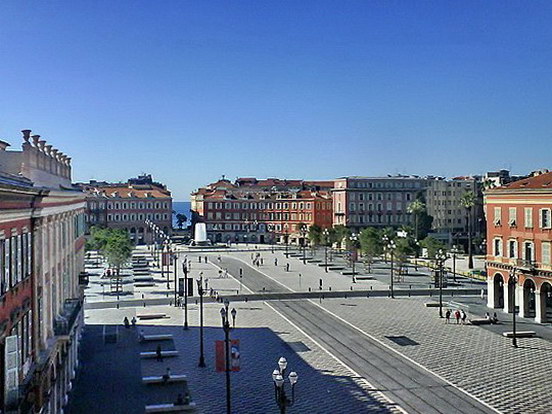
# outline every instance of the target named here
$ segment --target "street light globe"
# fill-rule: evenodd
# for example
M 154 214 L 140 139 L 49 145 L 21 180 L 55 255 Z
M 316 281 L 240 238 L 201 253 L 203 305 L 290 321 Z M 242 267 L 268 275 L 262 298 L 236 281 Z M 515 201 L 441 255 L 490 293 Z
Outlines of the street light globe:
M 281 374 L 279 373 L 278 373 L 275 378 L 274 381 L 276 383 L 277 387 L 281 388 L 283 386 L 284 380 Z
M 280 373 L 278 369 L 274 369 L 273 373 L 272 374 L 273 381 L 276 381 L 277 376 L 281 374 Z
M 287 362 L 286 358 L 282 357 L 281 357 L 278 362 L 279 367 L 281 371 L 285 370 L 287 366 Z
M 232 318 L 236 319 L 235 318 L 237 313 L 237 310 L 234 308 L 232 308 L 231 312 Z
M 226 319 L 227 313 L 226 314 L 226 310 L 223 306 L 220 311 L 221 317 L 224 319 Z
M 298 380 L 298 374 L 295 372 L 291 372 L 288 377 L 291 384 L 292 385 L 294 385 Z
M 229 301 L 227 298 L 224 300 L 224 303 L 225 307 L 228 307 L 230 302 Z

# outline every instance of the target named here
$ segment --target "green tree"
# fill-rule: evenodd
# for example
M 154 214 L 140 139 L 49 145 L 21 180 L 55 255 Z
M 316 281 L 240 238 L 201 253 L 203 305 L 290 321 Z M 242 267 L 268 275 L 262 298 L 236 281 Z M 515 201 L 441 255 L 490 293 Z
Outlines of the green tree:
M 107 242 L 109 235 L 109 229 L 97 226 L 90 227 L 90 236 L 86 242 L 85 249 L 88 251 L 92 250 L 93 251 L 101 251 L 105 246 Z
M 312 246 L 318 246 L 322 244 L 322 228 L 318 225 L 314 224 L 309 227 L 308 232 L 308 238 Z
M 336 225 L 333 230 L 333 243 L 338 244 L 336 245 L 340 248 L 342 245 L 344 240 L 347 240 L 350 234 L 351 234 L 350 230 L 346 227 L 342 225 Z
M 475 205 L 476 198 L 474 192 L 465 192 L 462 196 L 460 200 L 460 205 L 466 209 L 467 214 L 467 218 L 468 230 L 467 228 L 468 236 L 468 268 L 471 269 L 473 268 L 473 264 L 472 241 L 471 239 L 472 235 L 472 220 L 471 216 L 472 210 Z
M 413 214 L 415 223 L 414 227 L 415 235 L 415 239 L 418 240 L 419 234 L 419 228 L 418 224 L 421 213 L 425 211 L 426 207 L 424 203 L 421 200 L 417 199 L 410 203 L 410 204 L 407 209 L 408 213 Z
M 382 235 L 380 231 L 373 227 L 368 227 L 360 232 L 359 238 L 361 249 L 367 268 L 368 272 L 371 272 L 371 265 L 375 257 L 381 255 L 383 251 L 383 246 Z
M 178 213 L 175 215 L 176 219 L 178 228 L 181 230 L 183 226 L 187 221 L 187 216 L 181 213 Z
M 430 236 L 428 236 L 420 242 L 421 247 L 425 248 L 427 249 L 428 257 L 432 259 L 435 258 L 436 253 L 441 249 L 445 250 L 445 246 L 443 243 L 436 239 Z
M 103 255 L 107 260 L 110 267 L 116 269 L 118 277 L 120 274 L 120 268 L 126 263 L 127 263 L 132 253 L 133 244 L 126 230 L 118 229 L 110 229 L 106 244 L 105 245 L 102 250 Z

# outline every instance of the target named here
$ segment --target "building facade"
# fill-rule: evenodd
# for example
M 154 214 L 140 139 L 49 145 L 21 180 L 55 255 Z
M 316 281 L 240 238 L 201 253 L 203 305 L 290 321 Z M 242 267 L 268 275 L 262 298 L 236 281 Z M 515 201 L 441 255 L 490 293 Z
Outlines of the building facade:
M 132 240 L 137 244 L 152 243 L 153 236 L 145 223 L 145 219 L 153 222 L 167 234 L 171 234 L 172 228 L 172 201 L 171 192 L 162 184 L 153 181 L 150 175 L 145 175 L 130 179 L 125 183 L 110 183 L 93 181 L 79 184 L 86 193 L 86 221 L 89 226 L 96 226 L 123 229 L 127 230 Z
M 82 309 L 83 293 L 80 283 L 80 275 L 83 270 L 84 250 L 84 194 L 71 186 L 71 160 L 36 135 L 31 136 L 31 130 L 24 130 L 22 151 L 7 151 L 7 142 L 0 142 L 0 286 L 2 297 L 0 308 L 0 342 L 2 363 L 2 411 L 7 412 L 27 412 L 62 413 L 78 366 L 78 351 L 83 321 Z
M 537 175 L 485 191 L 485 208 L 487 219 L 487 261 L 488 307 L 502 309 L 506 312 L 512 312 L 514 300 L 521 317 L 535 318 L 537 322 L 552 322 L 552 172 Z
M 316 225 L 325 228 L 332 226 L 332 207 L 330 189 L 334 183 L 326 181 L 312 181 L 272 179 L 260 180 L 253 178 L 239 178 L 233 183 L 224 178 L 192 193 L 192 223 L 205 222 L 209 239 L 215 242 L 250 242 L 261 243 L 286 242 L 300 244 L 304 242 L 301 228 L 303 224 L 307 226 Z
M 417 198 L 418 193 L 423 193 L 427 185 L 427 179 L 411 176 L 396 176 L 392 177 L 345 177 L 336 179 L 332 190 L 333 206 L 333 224 L 346 226 L 357 232 L 367 227 L 396 227 L 413 223 L 413 219 L 408 212 L 408 205 Z

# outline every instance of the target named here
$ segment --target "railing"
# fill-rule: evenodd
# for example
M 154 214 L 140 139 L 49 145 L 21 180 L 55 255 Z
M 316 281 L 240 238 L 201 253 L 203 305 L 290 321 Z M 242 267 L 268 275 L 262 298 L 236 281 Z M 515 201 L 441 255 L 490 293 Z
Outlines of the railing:
M 522 259 L 516 259 L 515 261 L 515 265 L 518 267 L 525 269 L 534 270 L 537 266 L 537 265 L 536 261 L 532 260 Z
M 79 299 L 67 299 L 64 304 L 63 309 L 61 314 L 54 319 L 54 332 L 56 336 L 62 336 L 69 335 L 73 327 L 76 320 L 79 315 L 82 308 L 82 301 Z

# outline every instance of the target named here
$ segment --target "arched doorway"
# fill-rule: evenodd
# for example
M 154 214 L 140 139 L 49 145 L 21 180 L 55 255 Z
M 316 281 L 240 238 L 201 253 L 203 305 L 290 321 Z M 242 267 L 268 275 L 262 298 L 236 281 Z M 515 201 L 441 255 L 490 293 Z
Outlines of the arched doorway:
M 496 308 L 504 308 L 504 281 L 503 276 L 499 273 L 497 273 L 494 277 L 493 283 L 494 297 L 494 302 L 493 307 Z
M 536 306 L 535 293 L 536 287 L 534 283 L 531 279 L 527 279 L 523 285 L 523 304 L 524 308 L 523 316 L 527 318 L 534 318 L 536 315 Z
M 549 282 L 544 282 L 541 287 L 540 291 L 540 295 L 542 307 L 542 318 L 541 322 L 552 322 L 552 284 L 548 283 Z

